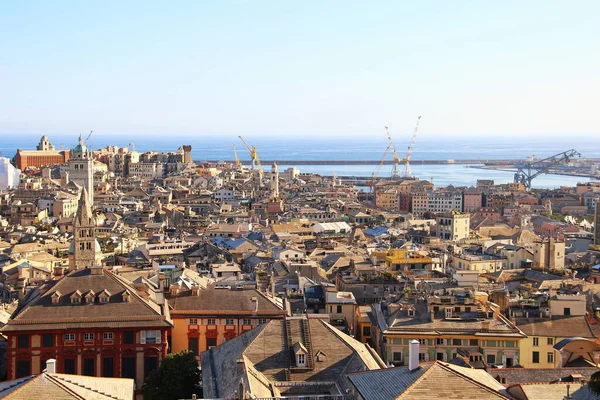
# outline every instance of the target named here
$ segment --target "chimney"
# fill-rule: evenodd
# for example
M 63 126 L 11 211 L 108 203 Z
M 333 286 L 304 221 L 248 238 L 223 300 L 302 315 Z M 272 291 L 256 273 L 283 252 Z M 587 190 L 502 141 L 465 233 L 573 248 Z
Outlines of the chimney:
M 487 331 L 489 330 L 490 325 L 490 321 L 486 320 L 482 321 L 481 322 L 481 326 L 482 330 Z
M 160 272 L 159 275 L 158 280 L 159 278 L 159 291 L 164 293 L 165 290 L 164 285 L 165 277 L 164 272 Z
M 434 322 L 435 320 L 435 313 L 433 309 L 432 309 L 430 313 L 431 318 L 431 322 Z
M 200 287 L 197 285 L 193 285 L 191 289 L 192 293 L 192 296 L 199 296 L 200 291 Z
M 257 313 L 258 311 L 258 299 L 257 297 L 253 297 L 251 298 L 252 306 L 252 311 L 253 313 Z
M 46 362 L 46 372 L 49 373 L 56 373 L 56 359 L 48 359 Z
M 417 369 L 419 366 L 419 343 L 418 341 L 413 339 L 409 343 L 409 371 L 413 371 Z

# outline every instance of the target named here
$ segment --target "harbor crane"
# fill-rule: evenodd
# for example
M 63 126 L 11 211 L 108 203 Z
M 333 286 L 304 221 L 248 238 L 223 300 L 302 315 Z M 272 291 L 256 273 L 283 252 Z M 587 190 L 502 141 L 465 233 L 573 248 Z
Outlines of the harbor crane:
M 419 116 L 415 127 L 413 133 L 409 147 L 406 155 L 404 159 L 402 160 L 405 164 L 403 177 L 406 178 L 412 178 L 412 175 L 410 167 L 410 158 L 411 158 L 415 143 L 421 116 Z
M 389 130 L 387 126 L 385 126 L 387 136 L 389 144 L 389 148 L 393 151 L 392 152 L 394 162 L 391 175 L 392 179 L 396 179 L 400 178 L 399 163 L 402 161 L 397 154 L 396 150 L 393 144 Z
M 514 176 L 514 182 L 523 184 L 526 190 L 531 190 L 531 183 L 533 179 L 542 174 L 548 173 L 551 168 L 562 163 L 569 163 L 571 158 L 575 156 L 581 157 L 580 153 L 573 149 L 553 155 L 544 159 L 532 162 L 527 162 L 520 164 L 516 164 L 517 171 Z
M 253 170 L 255 169 L 255 165 L 258 166 L 258 169 L 261 181 L 264 173 L 260 160 L 258 156 L 257 151 L 255 146 L 250 147 L 242 137 L 243 136 L 239 136 L 239 138 L 245 146 L 247 149 L 250 155 L 252 161 L 251 164 L 251 169 Z
M 236 168 L 238 169 L 242 169 L 242 164 L 239 158 L 237 152 L 236 147 L 237 146 L 233 145 L 233 149 L 235 161 Z
M 373 172 L 371 183 L 370 182 L 371 192 L 375 191 L 374 190 L 374 188 L 375 182 L 384 163 L 388 153 L 391 147 L 392 146 L 388 145 L 385 150 L 384 154 L 375 172 Z

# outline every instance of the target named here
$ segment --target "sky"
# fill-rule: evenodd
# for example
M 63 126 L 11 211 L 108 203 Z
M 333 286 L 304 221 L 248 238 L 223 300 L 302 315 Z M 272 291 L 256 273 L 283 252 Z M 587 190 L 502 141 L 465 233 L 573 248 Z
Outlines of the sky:
M 589 137 L 600 133 L 600 50 L 600 1 L 506 0 L 502 1 L 354 1 L 350 0 L 256 1 L 251 0 L 191 1 L 60 1 L 21 0 L 0 2 L 0 135 L 84 133 L 92 130 L 107 135 L 185 135 L 204 136 L 245 134 L 279 138 L 325 136 L 356 137 L 382 134 L 384 124 L 396 135 L 409 138 L 418 116 L 422 116 L 420 130 L 432 136 L 524 136 L 544 138 L 560 135 Z

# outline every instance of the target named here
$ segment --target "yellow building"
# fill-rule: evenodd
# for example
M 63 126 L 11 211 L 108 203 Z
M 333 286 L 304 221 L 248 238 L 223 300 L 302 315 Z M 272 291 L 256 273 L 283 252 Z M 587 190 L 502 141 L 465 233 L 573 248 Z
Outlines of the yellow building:
M 172 298 L 168 303 L 174 308 L 169 312 L 174 326 L 171 333 L 171 352 L 176 353 L 186 350 L 192 351 L 198 356 L 202 352 L 207 350 L 273 319 L 283 319 L 286 313 L 277 303 L 256 289 L 216 289 L 212 288 L 201 290 L 196 287 L 191 290 L 191 295 L 182 296 L 183 293 L 177 293 L 177 297 Z
M 539 318 L 517 318 L 515 322 L 520 330 L 528 336 L 519 342 L 519 351 L 520 355 L 519 364 L 526 368 L 555 368 L 560 366 L 560 352 L 554 349 L 554 345 L 565 338 L 580 337 L 595 340 L 596 338 L 587 321 L 585 316 L 573 316 L 571 317 Z
M 388 189 L 386 190 L 377 190 L 375 197 L 376 201 L 376 205 L 381 208 L 391 210 L 396 210 L 398 207 L 398 197 L 396 189 Z
M 470 229 L 470 214 L 461 212 L 453 209 L 452 211 L 440 214 L 436 216 L 436 236 L 441 239 L 444 240 L 456 241 L 469 238 Z
M 341 292 L 326 292 L 326 312 L 328 312 L 331 320 L 344 320 L 347 326 L 352 330 L 355 325 L 355 311 L 357 304 L 354 296 L 352 292 Z
M 448 265 L 457 272 L 460 271 L 476 271 L 480 273 L 492 273 L 507 268 L 507 259 L 494 255 L 479 253 L 476 254 L 467 252 L 461 253 L 454 253 Z
M 385 263 L 388 272 L 404 271 L 414 269 L 426 269 L 427 265 L 432 263 L 434 261 L 429 257 L 425 256 L 417 252 L 399 249 L 391 249 L 384 252 L 375 252 L 371 253 L 372 260 L 380 261 Z
M 370 343 L 372 335 L 373 323 L 371 319 L 372 311 L 370 306 L 357 306 L 356 309 L 355 319 L 356 323 L 354 333 L 354 338 L 359 341 L 363 343 Z
M 510 367 L 519 363 L 519 342 L 525 338 L 525 334 L 499 313 L 497 308 L 487 301 L 480 301 L 471 297 L 439 296 L 430 296 L 426 302 L 417 301 L 413 303 L 391 304 L 387 306 L 387 310 L 378 305 L 373 306 L 375 317 L 378 322 L 373 328 L 373 341 L 383 360 L 393 365 L 407 365 L 409 340 L 415 339 L 419 341 L 419 361 L 439 360 L 450 361 L 457 357 L 461 357 L 476 368 L 492 365 Z

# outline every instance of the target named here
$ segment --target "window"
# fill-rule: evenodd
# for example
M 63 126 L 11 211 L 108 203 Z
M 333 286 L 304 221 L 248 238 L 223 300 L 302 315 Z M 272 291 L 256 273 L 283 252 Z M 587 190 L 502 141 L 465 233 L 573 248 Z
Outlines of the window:
M 436 338 L 436 345 L 444 345 L 444 339 L 442 338 Z
M 232 319 L 226 319 L 226 325 L 232 325 L 234 324 L 234 320 Z
M 363 326 L 362 336 L 365 337 L 370 337 L 371 335 L 371 327 L 369 326 Z
M 94 340 L 94 333 L 84 333 L 84 341 L 89 341 Z
M 496 355 L 492 354 L 488 354 L 487 357 L 487 364 L 494 365 L 496 361 Z
M 258 322 L 259 325 L 265 324 L 267 321 L 266 319 L 259 319 Z
M 215 338 L 206 338 L 207 344 L 207 348 L 209 349 L 213 347 L 217 346 L 217 339 Z
M 75 339 L 75 334 L 73 333 L 68 333 L 64 335 L 64 340 L 67 341 L 74 341 Z
M 135 379 L 136 372 L 135 365 L 135 357 L 123 357 L 122 360 L 122 377 L 124 378 L 128 378 Z
M 534 337 L 533 340 L 533 346 L 539 346 L 539 339 L 538 337 Z
M 144 360 L 144 371 L 145 375 L 143 376 L 146 378 L 153 371 L 157 368 L 158 361 L 158 357 L 154 356 L 146 356 Z
M 197 325 L 198 323 L 197 319 L 193 318 L 195 319 L 189 319 L 189 324 L 192 325 Z
M 453 314 L 453 309 L 451 307 L 447 307 L 445 310 L 445 318 L 451 318 Z
M 134 331 L 125 331 L 123 337 L 123 343 L 126 344 L 134 344 L 134 338 L 135 336 Z
M 478 346 L 478 339 L 470 339 L 469 341 L 469 345 L 472 346 Z
M 547 338 L 547 345 L 553 345 L 554 343 L 554 342 L 553 338 Z
M 305 358 L 306 360 L 305 354 L 297 354 L 297 366 L 302 366 L 302 367 L 306 365 Z
M 83 361 L 83 375 L 90 376 L 95 376 L 95 358 L 89 357 L 91 358 L 84 358 Z
M 114 359 L 111 357 L 107 357 L 102 359 L 102 376 L 105 377 L 114 377 Z
M 17 338 L 17 347 L 20 348 L 29 348 L 29 335 L 25 334 L 19 334 Z
M 31 375 L 30 368 L 31 370 L 31 364 L 30 360 L 17 360 L 16 363 L 16 378 L 20 378 L 25 377 Z
M 571 315 L 570 308 L 564 308 L 564 314 L 565 316 L 569 316 Z
M 426 353 L 419 353 L 419 360 L 420 362 L 425 361 L 426 361 Z
M 74 374 L 76 373 L 75 366 L 75 359 L 71 358 L 67 358 L 69 359 L 64 359 L 64 372 L 67 374 Z
M 425 345 L 426 343 L 426 339 L 418 339 L 420 345 Z
M 436 353 L 436 360 L 443 361 L 444 361 L 444 359 L 445 353 L 443 352 L 440 352 Z
M 548 352 L 547 355 L 547 362 L 550 363 L 554 363 L 554 353 L 552 352 Z
M 191 351 L 196 357 L 199 353 L 199 339 L 195 337 L 192 337 L 188 338 L 188 350 Z
M 393 362 L 402 362 L 402 353 L 400 352 L 393 352 Z
M 538 351 L 534 351 L 533 353 L 532 351 L 532 363 L 539 363 L 539 353 Z
M 251 320 L 249 319 L 243 319 L 243 325 L 251 325 Z
M 216 325 L 216 323 L 215 319 L 208 319 L 207 322 L 208 325 Z
M 103 340 L 113 340 L 114 337 L 113 332 L 104 332 L 103 335 Z
M 141 331 L 141 344 L 151 344 L 160 343 L 160 339 L 159 341 L 160 335 L 159 331 L 151 330 L 149 331 Z
M 411 308 L 411 309 L 408 310 L 408 316 L 410 317 L 414 317 L 415 315 L 415 310 Z
M 54 345 L 54 335 L 52 334 L 43 334 L 42 337 L 42 347 L 53 347 Z
M 455 346 L 460 346 L 462 341 L 460 340 L 462 339 L 453 339 L 452 341 L 452 345 Z

